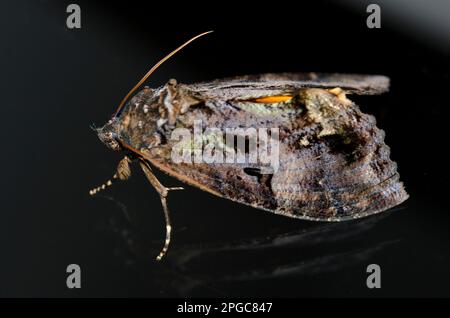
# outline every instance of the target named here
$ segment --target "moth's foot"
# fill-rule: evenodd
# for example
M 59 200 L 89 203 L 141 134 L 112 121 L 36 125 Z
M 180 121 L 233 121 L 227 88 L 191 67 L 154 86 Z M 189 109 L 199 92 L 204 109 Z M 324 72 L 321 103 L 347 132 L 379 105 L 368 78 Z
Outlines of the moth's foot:
M 116 173 L 113 175 L 112 179 L 110 179 L 106 182 L 98 187 L 95 188 L 90 190 L 89 193 L 91 196 L 94 195 L 112 185 L 114 180 L 118 179 L 123 180 L 127 180 L 131 175 L 130 165 L 131 161 L 126 155 L 119 163 L 117 169 Z
M 172 226 L 168 225 L 166 227 L 166 238 L 165 243 L 161 251 L 157 257 L 156 258 L 157 261 L 160 261 L 164 256 L 167 252 L 169 247 L 171 235 L 171 227 Z
M 112 180 L 116 179 L 117 177 L 115 174 L 112 179 L 109 180 L 105 183 L 95 188 L 94 188 L 89 191 L 89 195 L 93 196 L 94 195 L 112 185 Z
M 171 187 L 167 188 L 166 186 L 166 190 L 169 191 L 185 190 L 184 189 L 183 187 Z

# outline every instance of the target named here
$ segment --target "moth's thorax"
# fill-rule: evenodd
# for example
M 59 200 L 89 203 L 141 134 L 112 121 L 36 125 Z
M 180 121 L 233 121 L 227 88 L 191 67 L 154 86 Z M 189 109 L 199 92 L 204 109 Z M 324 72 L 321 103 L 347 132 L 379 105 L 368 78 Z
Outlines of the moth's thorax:
M 138 93 L 128 102 L 126 106 L 117 118 L 118 122 L 118 130 L 121 141 L 134 148 L 140 150 L 144 148 L 150 149 L 160 144 L 176 127 L 179 116 L 187 112 L 190 105 L 198 103 L 199 101 L 187 93 L 182 84 L 178 86 L 175 80 L 169 80 L 167 84 L 157 89 L 151 89 L 147 87 Z

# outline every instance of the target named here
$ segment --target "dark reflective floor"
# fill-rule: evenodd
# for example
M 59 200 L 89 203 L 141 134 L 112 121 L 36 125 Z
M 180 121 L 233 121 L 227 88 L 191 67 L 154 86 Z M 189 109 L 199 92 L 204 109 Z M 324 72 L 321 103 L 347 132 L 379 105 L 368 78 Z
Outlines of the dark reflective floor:
M 9 1 L 0 9 L 1 35 L 3 137 L 0 227 L 0 296 L 122 297 L 207 296 L 365 297 L 400 296 L 449 296 L 450 241 L 447 196 L 447 173 L 449 59 L 446 46 L 424 41 L 416 31 L 398 27 L 399 23 L 386 8 L 381 30 L 367 30 L 365 7 L 342 7 L 333 2 L 320 1 L 286 10 L 291 4 L 270 10 L 262 6 L 246 8 L 229 4 L 218 11 L 208 7 L 198 11 L 192 3 L 169 12 L 166 6 L 139 2 L 121 4 L 79 1 L 83 17 L 81 30 L 68 30 L 65 26 L 65 1 Z M 376 73 L 389 76 L 392 81 L 391 92 L 381 96 L 352 98 L 367 112 L 376 115 L 378 126 L 386 131 L 386 139 L 410 197 L 408 201 L 391 211 L 369 218 L 343 223 L 318 223 L 290 219 L 239 205 L 192 188 L 171 194 L 169 200 L 174 226 L 172 246 L 166 258 L 160 263 L 153 261 L 163 244 L 164 224 L 159 199 L 137 166 L 133 166 L 133 177 L 127 182 L 119 183 L 97 197 L 89 197 L 88 190 L 110 178 L 121 156 L 105 148 L 89 127 L 105 123 L 125 93 L 154 62 L 191 36 L 212 28 L 215 34 L 199 41 L 158 70 L 147 84 L 156 87 L 173 77 L 180 82 L 194 82 L 241 74 L 289 71 Z M 82 289 L 69 291 L 65 285 L 67 264 L 78 263 L 82 270 Z M 370 290 L 366 286 L 368 264 L 379 264 L 382 271 L 382 289 Z M 157 173 L 166 186 L 179 186 L 181 182 Z
M 285 281 L 283 290 L 279 290 L 274 294 L 287 296 L 292 295 L 295 284 L 291 279 L 313 277 L 328 273 L 338 273 L 344 269 L 363 266 L 378 253 L 398 243 L 401 238 L 380 241 L 367 244 L 357 242 L 357 239 L 371 230 L 388 215 L 384 215 L 354 222 L 323 224 L 300 230 L 285 232 L 280 228 L 276 229 L 276 234 L 212 244 L 203 243 L 177 246 L 171 250 L 171 256 L 166 259 L 167 264 L 162 269 L 157 271 L 157 277 L 156 281 L 164 291 L 172 295 L 183 296 L 202 296 L 206 295 L 227 296 L 237 295 L 234 288 L 240 284 L 254 285 L 265 284 L 270 286 L 272 282 L 278 282 Z M 130 250 L 136 251 L 136 247 L 128 236 L 128 230 L 119 230 L 116 223 L 114 229 L 122 234 Z M 150 250 L 161 242 L 153 242 L 145 250 Z M 131 264 L 136 261 L 132 258 L 125 258 L 125 262 Z M 148 258 L 148 253 L 143 252 L 138 255 L 144 259 Z M 247 294 L 244 289 L 237 293 L 248 296 L 254 294 Z M 260 297 L 267 294 L 256 292 Z

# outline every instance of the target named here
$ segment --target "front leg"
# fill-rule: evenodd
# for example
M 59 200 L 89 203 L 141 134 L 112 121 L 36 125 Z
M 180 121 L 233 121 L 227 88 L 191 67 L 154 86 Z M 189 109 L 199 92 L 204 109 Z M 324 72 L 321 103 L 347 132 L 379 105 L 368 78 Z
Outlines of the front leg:
M 183 187 L 178 187 L 168 188 L 162 185 L 155 175 L 154 175 L 148 162 L 143 159 L 139 160 L 141 167 L 145 174 L 147 178 L 151 184 L 159 194 L 164 213 L 165 217 L 166 229 L 166 238 L 165 243 L 163 248 L 159 254 L 156 258 L 159 262 L 166 253 L 168 249 L 171 239 L 171 232 L 172 228 L 170 220 L 170 215 L 169 210 L 167 204 L 167 195 L 170 190 L 183 190 Z
M 131 174 L 131 171 L 130 166 L 131 160 L 129 157 L 125 156 L 119 163 L 117 167 L 116 172 L 111 179 L 104 183 L 102 185 L 90 190 L 89 193 L 92 196 L 105 189 L 113 184 L 113 180 L 117 180 L 118 179 L 124 181 L 130 178 Z

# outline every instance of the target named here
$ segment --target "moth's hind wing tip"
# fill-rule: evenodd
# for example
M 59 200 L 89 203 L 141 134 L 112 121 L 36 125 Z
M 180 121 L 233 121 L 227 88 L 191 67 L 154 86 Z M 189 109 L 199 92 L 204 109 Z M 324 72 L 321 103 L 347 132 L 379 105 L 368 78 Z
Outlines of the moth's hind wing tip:
M 386 76 L 380 75 L 367 75 L 366 79 L 364 83 L 368 86 L 363 90 L 362 94 L 363 93 L 371 95 L 381 94 L 389 91 L 390 85 L 390 78 Z
M 340 88 L 348 94 L 367 95 L 377 95 L 382 94 L 389 91 L 390 85 L 390 78 L 386 76 L 382 75 L 375 75 L 353 74 L 333 74 L 331 75 L 325 75 L 319 80 L 322 84 L 335 85 Z

